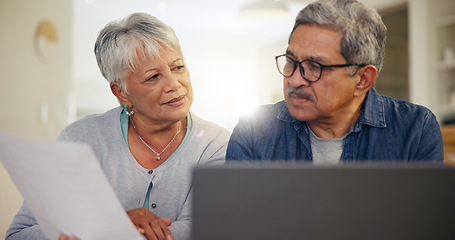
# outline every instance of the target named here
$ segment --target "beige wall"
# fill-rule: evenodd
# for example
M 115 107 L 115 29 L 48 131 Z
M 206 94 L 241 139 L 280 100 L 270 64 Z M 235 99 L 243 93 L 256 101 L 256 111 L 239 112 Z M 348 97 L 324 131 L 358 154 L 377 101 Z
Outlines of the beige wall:
M 0 74 L 0 102 L 3 106 L 0 115 L 0 132 L 9 134 L 29 139 L 44 140 L 54 140 L 63 127 L 68 124 L 69 116 L 69 89 L 71 78 L 71 51 L 72 17 L 72 0 L 0 0 L 0 7 Z M 5 232 L 15 214 L 22 203 L 22 197 L 16 189 L 2 165 L 0 163 L 0 239 L 4 239 Z M 44 54 L 45 58 L 39 58 L 36 52 L 34 38 L 37 26 L 43 20 L 48 20 L 54 25 L 58 39 L 53 43 L 41 42 L 45 50 Z

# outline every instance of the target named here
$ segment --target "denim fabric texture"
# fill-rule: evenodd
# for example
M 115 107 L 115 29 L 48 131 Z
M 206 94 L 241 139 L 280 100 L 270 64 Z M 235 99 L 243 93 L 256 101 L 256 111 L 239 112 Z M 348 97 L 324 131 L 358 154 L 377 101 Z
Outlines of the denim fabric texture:
M 440 127 L 433 113 L 427 108 L 402 100 L 380 95 L 374 89 L 370 89 L 365 98 L 361 115 L 348 134 L 345 139 L 341 158 L 342 162 L 361 161 L 396 161 L 405 162 L 418 161 L 443 162 L 444 157 L 443 142 Z M 297 121 L 291 116 L 283 100 L 276 103 L 261 106 L 253 112 L 241 118 L 232 133 L 227 150 L 226 161 L 234 161 L 251 160 L 255 161 L 268 160 L 303 161 L 312 162 L 312 154 L 308 126 L 305 122 Z

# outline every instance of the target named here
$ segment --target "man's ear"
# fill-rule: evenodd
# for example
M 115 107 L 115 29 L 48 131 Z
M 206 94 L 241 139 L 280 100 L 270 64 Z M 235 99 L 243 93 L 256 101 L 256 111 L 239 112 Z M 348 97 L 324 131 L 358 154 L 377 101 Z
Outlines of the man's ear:
M 130 103 L 128 99 L 127 94 L 119 85 L 119 84 L 115 82 L 111 82 L 113 83 L 110 83 L 111 92 L 115 95 L 122 104 L 123 105 L 130 105 Z
M 358 69 L 360 70 L 356 73 L 359 77 L 354 95 L 355 96 L 360 96 L 366 94 L 370 88 L 372 88 L 377 78 L 377 72 L 378 72 L 376 67 L 372 65 L 368 65 Z

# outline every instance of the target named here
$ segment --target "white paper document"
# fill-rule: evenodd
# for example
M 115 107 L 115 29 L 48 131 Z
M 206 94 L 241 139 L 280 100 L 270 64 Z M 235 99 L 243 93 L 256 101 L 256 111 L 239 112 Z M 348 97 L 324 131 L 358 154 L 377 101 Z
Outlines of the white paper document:
M 145 239 L 137 231 L 124 210 L 104 174 L 95 155 L 89 146 L 81 144 L 56 142 L 40 142 L 21 139 L 0 133 L 0 160 L 25 200 L 47 237 L 51 239 L 57 239 L 59 235 L 63 233 L 76 236 L 82 240 L 108 239 L 129 240 Z

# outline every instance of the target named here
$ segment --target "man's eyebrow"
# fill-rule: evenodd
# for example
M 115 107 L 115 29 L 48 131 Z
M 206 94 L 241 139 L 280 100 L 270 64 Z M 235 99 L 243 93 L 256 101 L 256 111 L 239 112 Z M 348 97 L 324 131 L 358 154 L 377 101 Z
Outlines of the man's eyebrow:
M 308 58 L 305 60 L 309 60 L 317 62 L 324 62 L 324 59 L 320 57 L 318 57 L 312 56 Z
M 290 55 L 289 56 L 295 57 L 293 53 L 289 50 L 286 50 L 286 55 Z
M 321 62 L 322 61 L 323 63 L 324 59 L 324 58 L 316 56 L 311 56 L 302 60 L 309 60 L 317 62 Z M 286 50 L 286 55 L 291 57 L 296 58 L 294 54 L 289 50 Z

